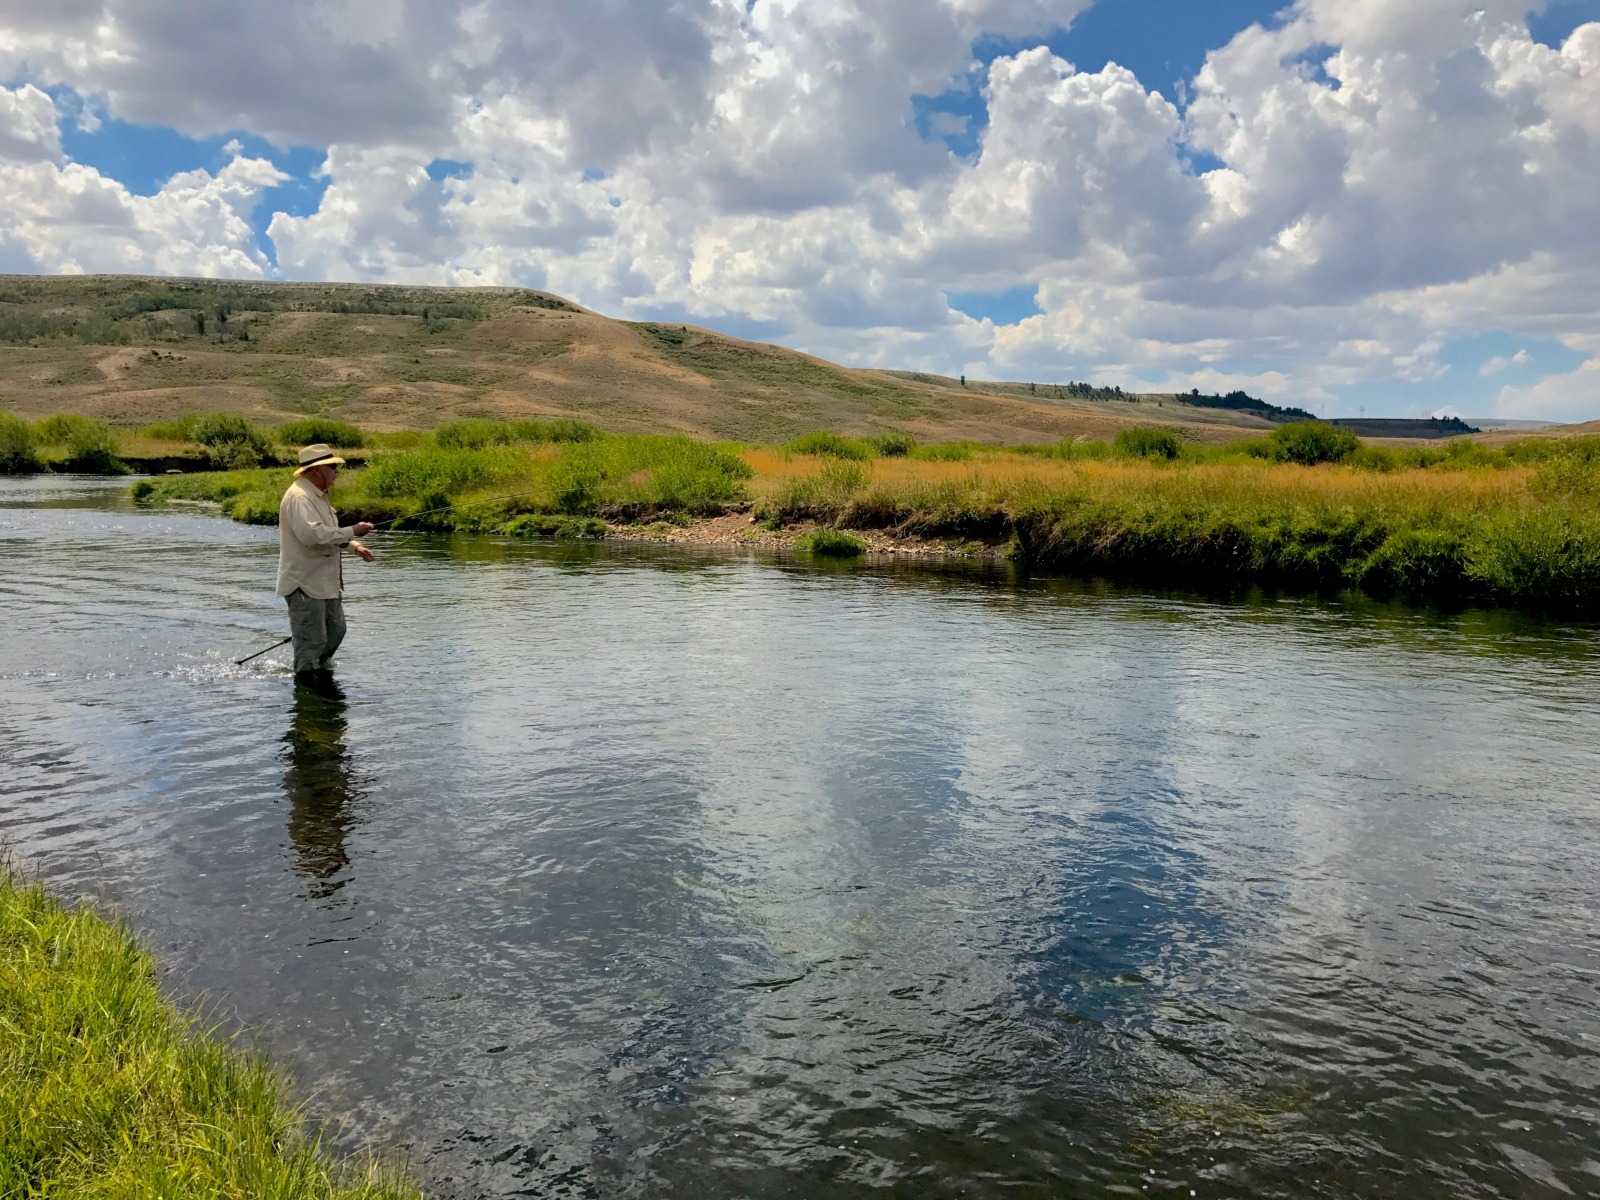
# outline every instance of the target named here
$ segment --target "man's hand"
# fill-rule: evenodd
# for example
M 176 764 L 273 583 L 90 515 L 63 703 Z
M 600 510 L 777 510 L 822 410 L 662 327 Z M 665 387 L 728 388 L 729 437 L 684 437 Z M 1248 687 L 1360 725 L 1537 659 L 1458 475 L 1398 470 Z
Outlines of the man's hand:
M 349 545 L 350 549 L 365 561 L 371 563 L 374 559 L 374 555 L 372 551 L 360 543 L 352 541 Z
M 353 527 L 353 534 L 357 537 L 364 536 L 373 531 L 375 527 L 372 523 L 366 522 L 358 522 Z

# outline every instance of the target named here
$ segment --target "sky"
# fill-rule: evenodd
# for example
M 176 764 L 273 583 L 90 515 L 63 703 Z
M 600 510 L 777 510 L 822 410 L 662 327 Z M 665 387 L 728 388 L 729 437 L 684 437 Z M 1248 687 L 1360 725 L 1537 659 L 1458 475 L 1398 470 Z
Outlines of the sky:
M 1332 416 L 1434 414 L 1568 421 L 1600 417 L 1600 0 L 752 0 L 273 0 L 0 0 L 0 273 L 99 272 L 536 287 L 623 319 L 681 321 L 802 349 L 840 362 L 990 379 L 1091 382 L 1144 391 L 1244 391 Z

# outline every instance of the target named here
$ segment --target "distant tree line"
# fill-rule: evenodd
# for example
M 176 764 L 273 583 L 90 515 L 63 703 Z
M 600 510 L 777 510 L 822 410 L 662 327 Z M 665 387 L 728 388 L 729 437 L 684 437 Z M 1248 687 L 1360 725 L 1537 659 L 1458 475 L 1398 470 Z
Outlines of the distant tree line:
M 1080 399 L 1108 401 L 1117 400 L 1125 400 L 1131 398 L 1119 387 L 1100 387 L 1084 382 L 1070 382 L 1064 385 L 1056 385 L 1057 395 Z
M 1241 390 L 1236 390 L 1224 395 L 1204 395 L 1194 388 L 1189 394 L 1179 397 L 1185 402 L 1198 407 L 1225 409 L 1248 412 L 1279 422 L 1312 421 L 1318 420 L 1315 414 L 1297 407 L 1277 406 L 1251 396 Z

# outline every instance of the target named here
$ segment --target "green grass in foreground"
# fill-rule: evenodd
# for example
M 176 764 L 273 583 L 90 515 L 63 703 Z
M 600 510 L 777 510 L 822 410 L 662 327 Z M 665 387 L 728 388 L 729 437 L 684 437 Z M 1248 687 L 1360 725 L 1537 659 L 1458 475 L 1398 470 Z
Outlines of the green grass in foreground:
M 313 1200 L 401 1200 L 422 1194 L 392 1170 L 336 1163 L 307 1132 L 303 1118 L 288 1100 L 286 1086 L 259 1056 L 223 1043 L 160 996 L 155 983 L 155 963 L 124 926 L 85 908 L 70 908 L 0 866 L 0 1196 L 21 1198 L 182 1197 L 186 1200 Z

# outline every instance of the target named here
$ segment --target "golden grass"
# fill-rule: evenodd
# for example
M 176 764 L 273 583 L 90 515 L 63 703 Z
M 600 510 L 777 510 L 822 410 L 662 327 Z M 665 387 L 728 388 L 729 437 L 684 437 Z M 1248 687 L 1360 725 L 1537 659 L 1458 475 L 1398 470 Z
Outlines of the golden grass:
M 927 457 L 839 458 L 768 447 L 715 446 L 680 438 L 609 436 L 585 443 L 447 451 L 436 447 L 380 456 L 372 467 L 341 482 L 336 500 L 346 512 L 374 519 L 436 512 L 451 499 L 455 504 L 431 523 L 465 532 L 542 532 L 548 523 L 516 519 L 554 514 L 630 523 L 661 516 L 712 515 L 748 504 L 771 527 L 805 523 L 1001 544 L 1039 565 L 1195 580 L 1208 578 L 1492 598 L 1569 605 L 1600 595 L 1600 506 L 1589 444 L 1533 460 L 1524 452 L 1373 456 L 1348 464 L 1299 465 L 1258 457 L 1259 444 L 1173 459 L 1115 458 L 1111 446 L 1058 445 L 1024 450 L 977 448 L 958 461 Z M 281 485 L 259 472 L 139 486 L 152 498 L 210 495 L 238 519 L 271 523 Z

